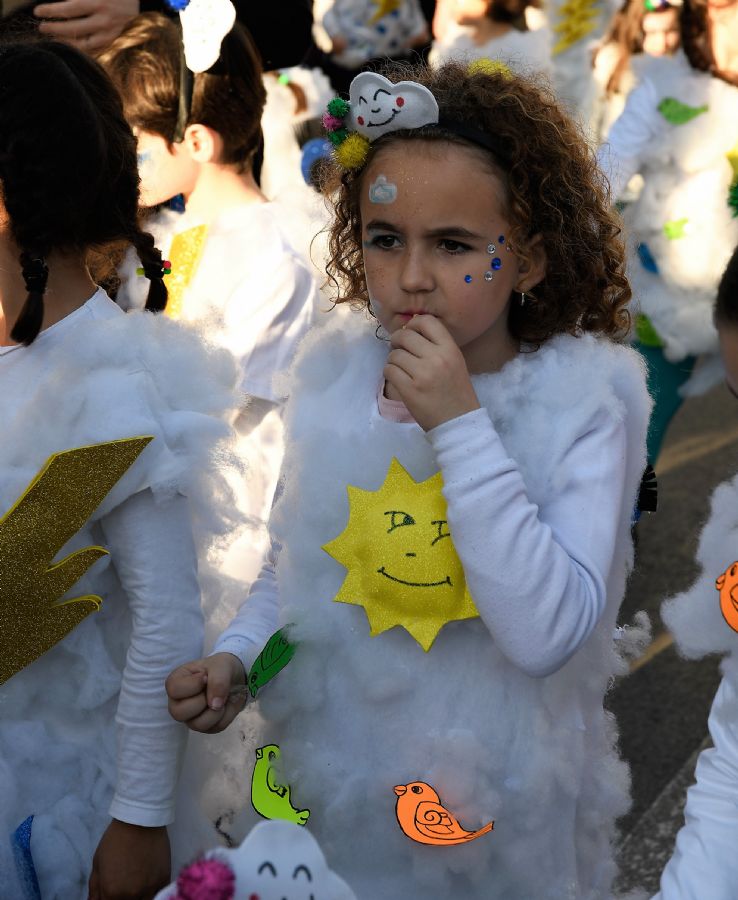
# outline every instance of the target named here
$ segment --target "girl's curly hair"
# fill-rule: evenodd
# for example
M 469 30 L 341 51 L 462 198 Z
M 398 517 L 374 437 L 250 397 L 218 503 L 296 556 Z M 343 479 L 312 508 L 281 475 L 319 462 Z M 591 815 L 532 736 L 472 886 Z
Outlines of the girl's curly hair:
M 509 334 L 520 341 L 538 346 L 555 334 L 593 332 L 621 340 L 631 327 L 627 305 L 632 294 L 626 275 L 620 220 L 610 206 L 609 187 L 597 167 L 594 154 L 576 125 L 558 106 L 550 89 L 532 80 L 502 72 L 471 71 L 464 65 L 452 62 L 438 68 L 394 66 L 384 73 L 394 82 L 408 78 L 426 86 L 437 99 L 440 115 L 493 137 L 511 162 L 507 165 L 486 149 L 436 125 L 386 134 L 372 144 L 363 170 L 345 171 L 333 166 L 323 187 L 333 203 L 335 218 L 329 232 L 328 275 L 336 290 L 336 303 L 351 302 L 360 307 L 369 306 L 363 265 L 359 200 L 366 166 L 374 156 L 400 141 L 441 141 L 475 149 L 506 187 L 511 225 L 509 240 L 523 266 L 528 260 L 525 249 L 534 236 L 541 235 L 547 259 L 546 277 L 527 295 L 532 302 L 510 304 L 508 318 Z

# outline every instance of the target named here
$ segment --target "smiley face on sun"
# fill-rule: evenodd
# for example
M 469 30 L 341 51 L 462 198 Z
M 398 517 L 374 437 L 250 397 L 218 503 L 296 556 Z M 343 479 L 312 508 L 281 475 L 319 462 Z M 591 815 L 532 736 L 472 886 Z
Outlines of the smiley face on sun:
M 348 485 L 349 521 L 342 534 L 322 548 L 347 569 L 347 575 L 334 601 L 364 606 L 373 637 L 397 625 L 403 626 L 427 652 L 446 622 L 478 617 L 478 612 L 468 592 L 461 562 L 453 545 L 446 518 L 446 503 L 442 493 L 442 477 L 440 472 L 423 482 L 417 483 L 397 460 L 393 458 L 383 485 L 375 493 Z

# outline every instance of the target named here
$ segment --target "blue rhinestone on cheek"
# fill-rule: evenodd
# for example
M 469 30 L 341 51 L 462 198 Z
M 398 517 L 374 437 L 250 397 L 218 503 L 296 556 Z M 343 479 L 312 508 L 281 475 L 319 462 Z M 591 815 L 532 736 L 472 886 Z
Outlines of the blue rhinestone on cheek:
M 491 271 L 486 271 L 484 275 L 484 279 L 488 282 L 492 281 L 494 277 L 494 273 Z
M 468 274 L 466 276 L 465 274 L 464 280 L 467 284 L 472 282 L 472 276 Z
M 499 257 L 495 257 L 491 262 L 491 268 L 495 270 L 499 270 L 502 266 L 502 262 L 500 258 Z
M 504 243 L 505 242 L 505 238 L 504 235 L 500 235 L 498 238 L 498 242 L 500 243 Z

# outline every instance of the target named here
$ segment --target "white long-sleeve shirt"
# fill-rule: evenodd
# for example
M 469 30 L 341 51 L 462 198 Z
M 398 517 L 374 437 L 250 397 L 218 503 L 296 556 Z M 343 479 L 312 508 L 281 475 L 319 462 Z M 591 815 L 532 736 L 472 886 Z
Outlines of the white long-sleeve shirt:
M 480 409 L 440 425 L 426 434 L 443 476 L 449 524 L 473 600 L 497 644 L 514 664 L 530 675 L 545 676 L 559 669 L 589 636 L 605 606 L 605 584 L 611 566 L 624 487 L 625 426 L 602 413 L 593 419 L 590 430 L 571 448 L 571 471 L 576 474 L 550 506 L 540 510 L 530 502 L 517 466 L 504 449 L 486 410 Z M 275 572 L 279 550 L 273 547 L 259 578 L 235 619 L 217 642 L 214 652 L 229 652 L 239 657 L 247 671 L 270 635 L 279 627 L 279 601 Z

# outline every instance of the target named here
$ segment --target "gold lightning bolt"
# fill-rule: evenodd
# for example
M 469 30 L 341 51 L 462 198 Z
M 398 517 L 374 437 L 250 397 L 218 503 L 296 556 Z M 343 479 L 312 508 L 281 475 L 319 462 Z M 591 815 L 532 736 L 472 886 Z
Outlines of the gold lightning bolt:
M 552 51 L 552 56 L 563 52 L 589 34 L 597 27 L 600 13 L 596 0 L 569 0 L 559 10 L 562 20 L 552 29 L 560 36 Z
M 0 519 L 0 685 L 27 666 L 70 633 L 87 616 L 98 609 L 103 601 L 95 595 L 61 599 L 98 559 L 109 554 L 104 548 L 96 546 L 84 548 L 55 563 L 54 557 L 80 529 L 153 438 L 137 437 L 70 450 L 52 455 L 10 511 Z
M 377 23 L 380 19 L 398 9 L 401 5 L 401 0 L 371 0 L 378 7 L 377 11 L 369 21 L 369 25 Z

